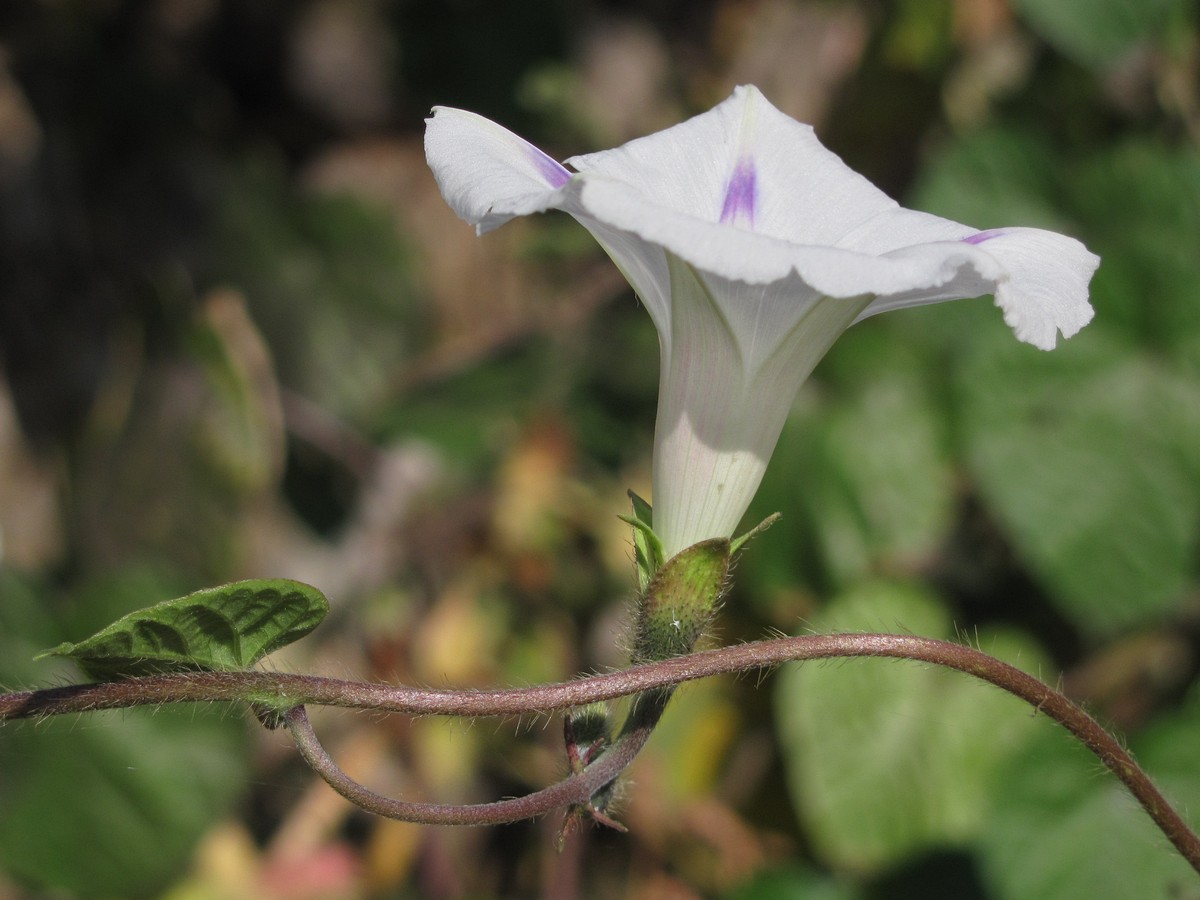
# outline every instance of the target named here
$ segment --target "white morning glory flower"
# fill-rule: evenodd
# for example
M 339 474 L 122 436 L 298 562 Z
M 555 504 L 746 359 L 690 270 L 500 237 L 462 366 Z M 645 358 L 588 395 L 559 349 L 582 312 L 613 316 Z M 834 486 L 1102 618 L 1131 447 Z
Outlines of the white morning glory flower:
M 851 324 L 877 312 L 991 293 L 1018 338 L 1046 350 L 1081 329 L 1092 317 L 1086 287 L 1100 260 L 1076 240 L 1050 231 L 1016 227 L 984 231 L 901 207 L 821 146 L 811 129 L 776 110 L 755 87 L 740 88 L 708 113 L 616 149 L 574 157 L 560 164 L 510 131 L 476 114 L 438 106 L 427 123 L 426 154 L 447 203 L 482 234 L 517 216 L 556 208 L 570 213 L 592 233 L 630 282 L 657 326 L 662 355 L 653 465 L 653 519 L 667 557 L 703 539 L 731 536 L 755 493 L 798 388 L 837 337 Z

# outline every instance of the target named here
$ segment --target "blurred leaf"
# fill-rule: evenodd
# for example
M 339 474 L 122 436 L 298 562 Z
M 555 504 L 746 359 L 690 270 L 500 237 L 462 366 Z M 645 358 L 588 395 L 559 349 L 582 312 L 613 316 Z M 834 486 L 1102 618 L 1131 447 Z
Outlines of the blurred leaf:
M 778 681 L 775 696 L 786 771 L 793 803 L 820 856 L 839 868 L 860 871 L 880 870 L 921 849 L 967 843 L 986 828 L 999 772 L 1036 726 L 1026 705 L 995 688 L 957 672 L 893 660 L 865 659 L 785 667 Z M 914 586 L 895 583 L 870 583 L 839 596 L 811 625 L 817 632 L 902 631 L 943 639 L 952 635 L 949 617 L 931 596 Z M 983 632 L 975 642 L 990 654 L 1035 672 L 1041 668 L 1041 653 L 1028 641 L 1009 633 Z
M 55 887 L 79 897 L 139 897 L 154 895 L 185 867 L 196 839 L 221 815 L 226 814 L 245 782 L 245 729 L 240 717 L 202 714 L 193 708 L 97 713 L 42 722 L 10 722 L 0 732 L 0 869 L 31 884 Z M 55 620 L 60 602 L 44 589 L 0 572 L 0 684 L 27 684 L 46 676 L 47 663 L 30 662 L 34 649 L 62 637 L 62 627 Z M 74 620 L 87 620 L 100 611 L 127 606 L 128 592 L 162 580 L 128 570 L 124 580 L 86 586 L 87 607 L 77 610 Z
M 205 449 L 200 456 L 217 470 L 217 483 L 228 483 L 241 493 L 250 493 L 272 487 L 284 466 L 284 430 L 280 396 L 269 352 L 248 313 L 242 297 L 232 291 L 215 291 L 206 298 L 201 315 L 189 334 L 193 355 L 203 374 L 210 398 L 203 411 L 203 421 L 196 429 L 196 442 Z
M 555 372 L 553 349 L 543 341 L 532 341 L 408 393 L 386 413 L 379 426 L 384 433 L 429 441 L 460 466 L 482 469 L 520 435 L 515 425 L 545 398 L 542 389 L 562 373 Z
M 318 625 L 328 612 L 328 603 L 323 594 L 308 585 L 286 580 L 247 580 L 200 591 L 130 613 L 79 644 L 63 643 L 44 654 L 73 658 L 93 679 L 108 680 L 170 671 L 211 670 L 235 670 L 248 668 L 267 654 L 301 638 Z
M 1177 149 L 1158 143 L 1137 140 L 1096 155 L 1071 169 L 1068 181 L 1069 198 L 1080 220 L 1086 223 L 1089 245 L 1103 257 L 1092 290 L 1098 325 L 1120 328 L 1150 351 L 1175 357 L 1200 371 L 1200 305 L 1197 301 L 1200 264 L 1196 238 L 1200 231 L 1200 153 L 1195 148 Z
M 1125 355 L 1097 330 L 1050 355 L 999 339 L 967 361 L 962 377 L 963 432 L 970 465 L 987 503 L 999 518 L 1023 558 L 1050 589 L 1053 598 L 1082 630 L 1098 636 L 1160 615 L 1178 603 L 1190 579 L 1200 527 L 1200 490 L 1197 480 L 1200 427 L 1200 385 L 1139 357 Z
M 913 198 L 917 207 L 984 228 L 1018 223 L 1061 231 L 1081 237 L 1103 260 L 1090 288 L 1097 315 L 1089 330 L 1100 328 L 1119 331 L 1151 352 L 1165 352 L 1200 368 L 1200 304 L 1196 304 L 1196 286 L 1200 271 L 1194 237 L 1200 230 L 1200 152 L 1147 141 L 1132 141 L 1076 159 L 1054 152 L 1044 138 L 994 127 L 951 145 L 926 169 Z M 939 309 L 930 318 L 937 327 L 944 316 Z
M 1101 150 L 1074 162 L 1051 151 L 1047 141 L 993 129 L 954 145 L 929 167 L 917 203 L 938 213 L 987 226 L 1020 220 L 1083 235 L 1103 261 L 1091 287 L 1097 318 L 1082 334 L 1048 355 L 1018 345 L 1001 329 L 970 328 L 965 307 L 937 320 L 958 327 L 961 432 L 970 466 L 983 494 L 1024 561 L 1078 626 L 1097 635 L 1161 614 L 1177 603 L 1192 578 L 1200 527 L 1200 389 L 1194 374 L 1200 367 L 1200 308 L 1195 301 L 1199 268 L 1194 236 L 1200 228 L 1200 155 L 1144 141 Z M 1040 208 L 1059 210 L 1058 217 L 1017 218 Z
M 953 51 L 952 4 L 947 0 L 902 0 L 895 4 L 894 19 L 885 39 L 883 50 L 885 57 L 895 65 L 914 70 L 934 70 L 945 63 Z
M 759 872 L 747 883 L 723 895 L 724 900 L 823 900 L 853 900 L 863 894 L 847 884 L 796 866 L 785 868 L 772 869 Z
M 192 709 L 90 713 L 86 720 L 56 720 L 47 724 L 16 723 L 5 726 L 0 777 L 0 866 L 25 881 L 63 888 L 80 897 L 140 897 L 155 894 L 185 866 L 194 843 L 219 816 L 227 812 L 245 780 L 244 726 L 240 720 L 198 715 Z
M 913 204 L 917 208 L 963 221 L 981 229 L 1008 226 L 1018 222 L 1025 226 L 1072 231 L 1056 196 L 1061 184 L 1063 163 L 1040 136 L 1019 130 L 999 127 L 980 132 L 951 144 L 932 160 L 921 175 L 914 190 Z
M 841 355 L 836 362 L 853 366 L 864 380 L 860 388 L 832 403 L 818 426 L 821 471 L 811 473 L 803 496 L 831 568 L 842 585 L 878 566 L 919 560 L 934 550 L 949 523 L 953 502 L 953 478 L 942 432 L 941 413 L 923 382 L 922 360 L 898 342 L 888 330 L 863 331 L 846 349 L 859 352 Z
M 221 195 L 213 258 L 219 263 L 211 278 L 229 283 L 245 293 L 253 319 L 263 331 L 279 366 L 281 382 L 334 413 L 355 421 L 373 412 L 389 393 L 399 364 L 427 331 L 426 306 L 414 302 L 410 260 L 389 212 L 351 197 L 303 189 L 288 181 L 280 161 L 264 156 L 249 161 L 231 175 Z
M 822 403 L 817 411 L 797 410 L 790 416 L 747 523 L 779 510 L 784 518 L 746 557 L 746 566 L 754 572 L 774 572 L 769 577 L 782 584 L 813 576 L 812 566 L 797 557 L 796 548 L 805 533 L 833 586 L 845 585 L 878 568 L 913 567 L 935 551 L 949 524 L 954 501 L 953 474 L 943 432 L 943 412 L 925 378 L 932 365 L 884 323 L 870 323 L 843 337 L 821 372 L 821 382 L 805 389 Z M 797 512 L 805 518 L 803 525 L 796 522 Z
M 1064 54 L 1089 67 L 1102 70 L 1112 68 L 1138 41 L 1152 36 L 1166 24 L 1177 9 L 1182 9 L 1187 0 L 1013 0 L 1013 7 L 1039 35 Z
M 628 301 L 610 305 L 588 323 L 587 347 L 568 347 L 575 370 L 563 400 L 564 411 L 584 453 L 601 464 L 617 470 L 648 457 L 657 404 L 659 354 L 657 332 L 649 318 L 635 303 Z
M 73 471 L 72 494 L 80 551 L 87 562 L 112 566 L 133 561 L 162 560 L 188 573 L 188 580 L 205 584 L 223 580 L 242 553 L 247 509 L 258 506 L 278 483 L 283 465 L 284 426 L 271 358 L 237 293 L 218 290 L 208 295 L 182 335 L 186 342 L 179 353 L 112 376 L 126 387 L 108 386 L 104 390 L 131 391 L 128 407 L 114 402 L 102 427 L 93 429 Z M 117 359 L 115 367 L 129 366 L 128 360 Z
M 983 869 L 1000 900 L 1096 900 L 1194 896 L 1197 876 L 1113 775 L 1097 772 L 1096 758 L 1060 731 L 1043 733 L 1011 761 L 1003 777 L 1007 788 L 999 796 L 980 845 Z M 1164 721 L 1132 742 L 1139 760 L 1176 807 L 1194 814 L 1200 807 L 1200 770 L 1194 750 L 1200 742 L 1200 710 L 1194 706 L 1189 712 Z
M 58 632 L 45 599 L 30 580 L 20 577 L 10 570 L 0 569 L 0 685 L 5 689 L 17 689 L 12 685 L 29 684 L 44 673 L 44 665 L 40 665 L 33 659 L 41 648 L 58 638 Z

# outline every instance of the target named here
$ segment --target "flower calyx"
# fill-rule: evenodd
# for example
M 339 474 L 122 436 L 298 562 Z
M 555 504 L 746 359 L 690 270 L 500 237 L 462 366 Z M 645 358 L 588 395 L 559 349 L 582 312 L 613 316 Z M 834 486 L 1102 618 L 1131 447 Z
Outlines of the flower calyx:
M 640 597 L 633 654 L 636 663 L 661 660 L 689 653 L 710 625 L 726 588 L 731 561 L 731 541 L 727 538 L 711 538 L 688 547 L 662 564 Z

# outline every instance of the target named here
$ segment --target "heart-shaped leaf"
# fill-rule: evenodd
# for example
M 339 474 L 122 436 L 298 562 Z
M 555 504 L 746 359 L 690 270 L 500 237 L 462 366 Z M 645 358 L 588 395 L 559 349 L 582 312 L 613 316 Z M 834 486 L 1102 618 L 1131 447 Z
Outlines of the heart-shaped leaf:
M 267 654 L 301 638 L 317 626 L 330 609 L 324 594 L 310 586 L 290 580 L 267 579 L 242 581 L 203 590 L 130 613 L 85 640 L 74 644 L 66 642 L 40 655 L 72 657 L 89 676 L 102 681 L 175 671 L 247 669 Z

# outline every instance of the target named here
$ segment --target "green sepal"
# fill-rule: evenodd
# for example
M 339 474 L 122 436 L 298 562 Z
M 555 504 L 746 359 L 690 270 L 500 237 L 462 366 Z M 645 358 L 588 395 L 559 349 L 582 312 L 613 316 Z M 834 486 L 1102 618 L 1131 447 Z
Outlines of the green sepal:
M 750 540 L 762 533 L 770 527 L 781 518 L 781 514 L 776 512 L 766 518 L 753 528 L 736 538 L 732 539 L 730 549 L 731 556 L 736 557 Z
M 691 652 L 698 640 L 710 624 L 726 587 L 731 561 L 731 544 L 728 538 L 714 538 L 697 543 L 681 551 L 661 566 L 640 599 L 634 650 L 635 661 L 641 662 L 665 659 Z
M 633 507 L 633 515 L 619 515 L 620 519 L 633 527 L 633 536 L 640 591 L 645 592 L 656 574 L 664 562 L 664 549 L 661 541 L 653 529 L 651 505 L 631 490 L 627 492 Z
M 303 637 L 322 621 L 330 607 L 320 590 L 291 580 L 264 579 L 237 582 L 199 591 L 128 614 L 87 639 L 77 643 L 66 642 L 39 654 L 37 658 L 57 656 L 73 658 L 92 679 L 107 681 L 152 674 L 188 671 L 234 671 L 248 668 L 269 653 Z

